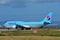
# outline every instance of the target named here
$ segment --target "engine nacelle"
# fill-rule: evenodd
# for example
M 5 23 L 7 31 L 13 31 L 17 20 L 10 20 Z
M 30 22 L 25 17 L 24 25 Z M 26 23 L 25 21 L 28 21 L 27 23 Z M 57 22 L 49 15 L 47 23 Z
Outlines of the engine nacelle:
M 17 25 L 5 25 L 5 28 L 12 28 L 12 29 L 17 27 L 15 26 Z

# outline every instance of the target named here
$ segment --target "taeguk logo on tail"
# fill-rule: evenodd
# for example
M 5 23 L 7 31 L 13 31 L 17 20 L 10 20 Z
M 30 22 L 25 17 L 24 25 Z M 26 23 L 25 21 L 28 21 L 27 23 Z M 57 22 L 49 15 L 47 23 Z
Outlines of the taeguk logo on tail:
M 47 16 L 47 19 L 50 20 L 50 16 Z

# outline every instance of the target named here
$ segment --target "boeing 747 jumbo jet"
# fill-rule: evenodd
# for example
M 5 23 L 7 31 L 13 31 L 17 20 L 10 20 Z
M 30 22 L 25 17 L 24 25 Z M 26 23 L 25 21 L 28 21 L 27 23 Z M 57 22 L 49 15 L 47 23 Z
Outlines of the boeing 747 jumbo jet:
M 7 28 L 17 28 L 15 29 L 19 28 L 23 28 L 21 29 L 28 28 L 42 28 L 47 25 L 52 23 L 52 14 L 54 13 L 51 12 L 44 18 L 45 19 L 40 22 L 29 22 L 17 21 L 8 21 L 3 25 Z

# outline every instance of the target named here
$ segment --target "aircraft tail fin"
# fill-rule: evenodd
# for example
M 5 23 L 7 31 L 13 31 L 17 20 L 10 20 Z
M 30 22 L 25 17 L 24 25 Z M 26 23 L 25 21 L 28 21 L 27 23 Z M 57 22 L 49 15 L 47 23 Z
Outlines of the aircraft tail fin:
M 50 12 L 45 18 L 43 21 L 45 22 L 43 23 L 50 23 L 48 24 L 52 23 L 52 14 L 54 13 Z

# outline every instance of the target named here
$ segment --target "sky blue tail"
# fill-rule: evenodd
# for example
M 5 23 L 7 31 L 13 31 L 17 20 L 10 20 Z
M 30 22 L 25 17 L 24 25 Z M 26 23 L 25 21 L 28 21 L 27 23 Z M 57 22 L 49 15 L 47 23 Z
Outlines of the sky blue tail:
M 43 21 L 47 23 L 52 23 L 52 17 L 53 13 L 51 11 L 45 18 Z

